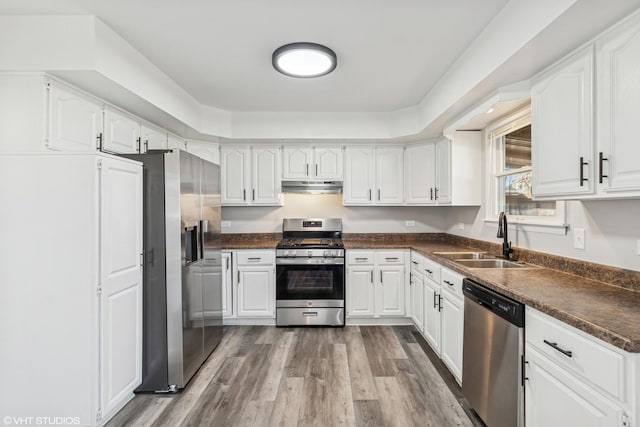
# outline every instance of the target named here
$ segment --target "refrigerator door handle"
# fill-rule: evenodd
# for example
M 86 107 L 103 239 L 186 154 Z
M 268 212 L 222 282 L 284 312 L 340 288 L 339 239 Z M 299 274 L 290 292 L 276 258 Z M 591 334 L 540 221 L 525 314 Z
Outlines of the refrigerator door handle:
M 205 258 L 204 253 L 204 249 L 205 235 L 208 231 L 208 221 L 206 220 L 202 220 L 198 223 L 200 223 L 200 231 L 199 235 L 200 239 L 200 259 L 204 259 Z

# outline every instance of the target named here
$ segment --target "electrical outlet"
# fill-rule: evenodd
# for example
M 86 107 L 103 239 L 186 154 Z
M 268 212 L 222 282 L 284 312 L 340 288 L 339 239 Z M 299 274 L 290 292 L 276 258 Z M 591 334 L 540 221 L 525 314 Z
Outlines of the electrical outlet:
M 584 250 L 585 248 L 585 230 L 580 228 L 575 228 L 573 231 L 573 245 L 575 249 L 579 249 Z
M 231 221 L 221 221 L 221 228 L 230 228 L 231 226 Z
M 405 221 L 405 226 L 408 227 L 415 227 L 415 221 L 413 220 L 407 220 L 409 221 Z

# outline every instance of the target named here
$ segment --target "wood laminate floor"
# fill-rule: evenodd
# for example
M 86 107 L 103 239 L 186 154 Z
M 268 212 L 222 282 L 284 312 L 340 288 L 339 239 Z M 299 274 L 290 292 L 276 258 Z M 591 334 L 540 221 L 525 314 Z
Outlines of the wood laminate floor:
M 465 408 L 457 387 L 451 383 L 452 379 L 426 346 L 424 341 L 412 326 L 347 326 L 343 328 L 278 328 L 270 326 L 226 326 L 223 340 L 182 393 L 170 395 L 141 394 L 137 396 L 108 423 L 107 427 L 124 426 L 330 426 L 338 425 L 359 426 L 470 426 L 479 425 L 472 413 Z

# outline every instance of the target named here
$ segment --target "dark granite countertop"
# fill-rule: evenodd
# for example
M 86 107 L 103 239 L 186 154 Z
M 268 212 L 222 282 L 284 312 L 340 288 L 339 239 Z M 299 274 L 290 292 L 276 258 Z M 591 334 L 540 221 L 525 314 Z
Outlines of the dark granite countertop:
M 389 249 L 404 248 L 414 250 L 446 267 L 478 282 L 483 285 L 547 314 L 628 352 L 640 353 L 640 292 L 572 274 L 544 267 L 515 269 L 469 269 L 447 259 L 434 254 L 434 252 L 463 251 L 475 251 L 479 249 L 440 241 L 374 241 L 368 239 L 345 241 L 346 249 Z
M 640 272 L 627 270 L 518 249 L 515 254 L 518 259 L 533 264 L 538 264 L 539 268 L 505 269 L 469 269 L 437 255 L 433 252 L 472 251 L 484 251 L 496 254 L 500 245 L 443 234 L 374 234 L 347 234 L 343 236 L 346 249 L 411 249 L 441 264 L 494 290 L 547 314 L 628 352 L 640 354 Z M 282 235 L 260 233 L 256 234 L 223 234 L 223 248 L 228 249 L 274 249 Z M 545 269 L 544 262 L 553 267 Z

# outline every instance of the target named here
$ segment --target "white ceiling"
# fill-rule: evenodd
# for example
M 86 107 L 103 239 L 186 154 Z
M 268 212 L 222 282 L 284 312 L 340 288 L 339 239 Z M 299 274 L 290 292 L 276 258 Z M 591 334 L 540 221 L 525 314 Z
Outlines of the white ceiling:
M 192 0 L 187 2 L 174 0 L 0 0 L 0 14 L 93 14 L 112 28 L 201 103 L 230 111 L 247 112 L 388 112 L 417 105 L 508 0 L 326 0 L 319 2 L 304 0 Z M 278 74 L 271 66 L 271 54 L 277 46 L 296 41 L 318 42 L 331 48 L 338 54 L 338 68 L 331 75 L 316 79 L 295 79 Z

